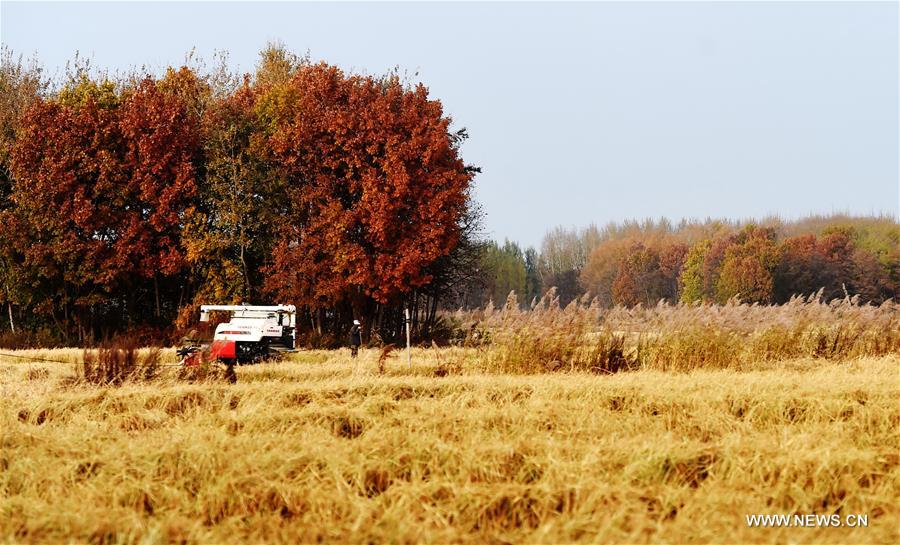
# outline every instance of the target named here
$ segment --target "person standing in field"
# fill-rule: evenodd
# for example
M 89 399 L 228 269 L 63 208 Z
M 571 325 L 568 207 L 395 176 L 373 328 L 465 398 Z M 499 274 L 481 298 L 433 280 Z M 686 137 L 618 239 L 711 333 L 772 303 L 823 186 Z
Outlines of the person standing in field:
M 357 357 L 358 353 L 359 346 L 361 345 L 361 331 L 360 324 L 359 320 L 354 320 L 352 326 L 350 330 L 350 335 L 351 357 Z

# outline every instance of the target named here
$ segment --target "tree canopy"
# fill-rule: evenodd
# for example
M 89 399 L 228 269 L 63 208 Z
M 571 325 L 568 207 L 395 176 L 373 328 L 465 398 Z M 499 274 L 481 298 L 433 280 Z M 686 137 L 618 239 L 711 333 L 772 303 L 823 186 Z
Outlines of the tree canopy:
M 223 65 L 210 73 L 198 65 L 167 69 L 161 76 L 140 72 L 113 79 L 79 65 L 60 86 L 41 87 L 39 72 L 30 73 L 5 53 L 0 90 L 3 178 L 0 188 L 0 270 L 13 328 L 13 308 L 34 326 L 54 326 L 60 337 L 83 342 L 138 326 L 164 329 L 178 317 L 183 327 L 196 318 L 196 304 L 276 301 L 296 304 L 309 316 L 300 326 L 333 338 L 355 317 L 377 327 L 383 337 L 400 331 L 395 318 L 406 305 L 424 313 L 419 327 L 433 323 L 436 301 L 451 288 L 460 248 L 469 248 L 480 217 L 469 193 L 477 169 L 466 165 L 459 154 L 466 130 L 451 128 L 451 119 L 423 85 L 411 85 L 393 74 L 378 77 L 353 74 L 294 55 L 277 45 L 263 51 L 255 74 L 235 75 Z

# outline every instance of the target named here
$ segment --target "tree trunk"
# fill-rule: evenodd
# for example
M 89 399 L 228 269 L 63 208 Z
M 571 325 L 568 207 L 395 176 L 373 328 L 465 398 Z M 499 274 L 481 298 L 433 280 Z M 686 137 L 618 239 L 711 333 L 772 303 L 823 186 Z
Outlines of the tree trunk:
M 438 296 L 434 295 L 431 299 L 430 311 L 429 311 L 426 329 L 429 335 L 436 322 L 436 312 L 438 304 Z
M 158 281 L 158 275 L 154 273 L 154 284 L 155 306 L 155 315 L 158 320 L 161 314 L 160 307 L 160 301 Z
M 248 266 L 245 257 L 245 244 L 241 243 L 240 248 L 240 260 L 242 268 L 243 285 L 242 288 L 242 302 L 249 302 L 249 277 Z M 243 238 L 243 232 L 242 235 Z
M 67 343 L 68 339 L 68 334 L 66 330 L 63 326 L 59 321 L 56 315 L 55 308 L 51 305 L 50 310 L 51 317 L 56 325 L 58 330 Z
M 371 301 L 364 293 L 361 287 L 356 287 L 353 291 L 350 302 L 353 315 L 351 319 L 360 320 L 361 324 L 361 328 L 362 340 L 364 344 L 369 342 L 372 325 Z
M 13 317 L 13 312 L 10 291 L 7 283 L 5 287 L 6 294 L 6 298 L 8 306 L 9 320 L 11 331 L 15 334 L 15 327 Z

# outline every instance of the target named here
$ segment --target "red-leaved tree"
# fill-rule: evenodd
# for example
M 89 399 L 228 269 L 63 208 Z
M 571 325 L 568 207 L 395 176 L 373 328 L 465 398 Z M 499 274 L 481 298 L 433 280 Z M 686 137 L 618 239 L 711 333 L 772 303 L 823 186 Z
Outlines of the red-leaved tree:
M 111 82 L 84 79 L 71 84 L 53 100 L 37 100 L 22 118 L 13 154 L 12 169 L 15 176 L 12 195 L 17 232 L 15 245 L 42 288 L 36 307 L 51 314 L 64 336 L 76 331 L 80 340 L 90 335 L 96 314 L 121 299 L 126 308 L 132 303 L 141 279 L 151 280 L 179 272 L 184 263 L 179 234 L 181 214 L 190 207 L 195 188 L 194 164 L 198 143 L 198 119 L 189 112 L 179 94 L 163 90 L 159 82 L 147 78 L 120 94 Z
M 449 130 L 450 119 L 444 116 L 440 102 L 429 98 L 425 87 L 405 88 L 396 77 L 376 78 L 347 75 L 330 65 L 303 65 L 285 85 L 272 87 L 268 93 L 278 96 L 265 114 L 272 119 L 269 145 L 275 163 L 283 166 L 290 212 L 280 231 L 272 265 L 268 269 L 267 288 L 280 298 L 315 308 L 349 303 L 355 316 L 370 315 L 374 302 L 385 304 L 402 293 L 429 282 L 428 265 L 449 254 L 459 240 L 459 223 L 467 210 L 468 192 L 473 175 L 458 156 L 456 135 Z

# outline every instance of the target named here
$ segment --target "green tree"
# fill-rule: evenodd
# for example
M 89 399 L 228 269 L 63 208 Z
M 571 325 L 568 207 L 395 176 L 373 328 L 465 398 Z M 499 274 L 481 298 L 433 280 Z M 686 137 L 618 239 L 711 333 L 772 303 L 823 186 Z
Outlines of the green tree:
M 694 244 L 687 253 L 681 272 L 679 279 L 680 291 L 681 291 L 680 300 L 687 304 L 706 301 L 707 295 L 704 286 L 703 265 L 706 259 L 706 256 L 711 246 L 711 241 L 707 238 Z
M 489 243 L 487 247 L 484 262 L 489 275 L 490 297 L 496 305 L 500 306 L 505 303 L 508 295 L 513 291 L 517 294 L 520 304 L 528 302 L 522 300 L 526 293 L 527 277 L 525 256 L 517 244 L 506 239 L 502 246 L 494 242 Z
M 539 257 L 536 250 L 530 246 L 525 252 L 525 282 L 524 303 L 530 305 L 532 301 L 541 296 L 542 288 L 539 267 Z

